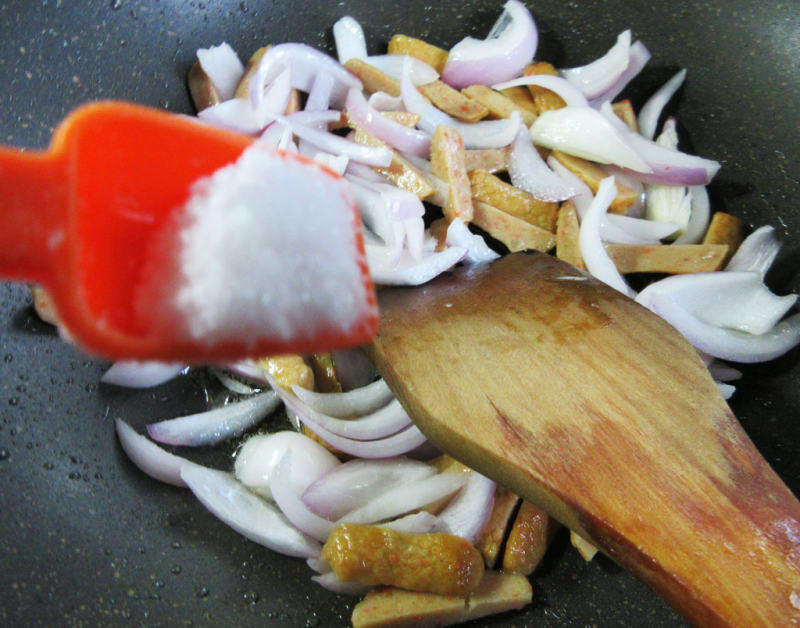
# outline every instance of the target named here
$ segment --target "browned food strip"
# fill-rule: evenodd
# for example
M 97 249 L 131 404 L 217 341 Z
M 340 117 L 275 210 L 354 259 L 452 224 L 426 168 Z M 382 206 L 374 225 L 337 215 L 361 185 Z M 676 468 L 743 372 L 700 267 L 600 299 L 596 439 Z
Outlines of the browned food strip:
M 550 154 L 579 178 L 596 194 L 601 181 L 608 176 L 605 170 L 590 161 L 564 153 L 560 151 L 555 150 Z M 637 195 L 635 191 L 618 181 L 615 182 L 617 189 L 617 195 L 611 204 L 608 211 L 612 213 L 624 214 L 637 202 Z
M 523 109 L 528 110 L 536 116 L 538 116 L 538 111 L 531 94 L 529 90 L 526 86 L 515 86 L 500 90 L 500 93 L 512 100 L 515 104 Z
M 315 383 L 313 370 L 305 361 L 302 356 L 294 354 L 286 354 L 288 355 L 274 356 L 259 360 L 260 366 L 265 369 L 268 374 L 274 378 L 277 384 L 286 389 L 291 390 L 292 385 L 296 385 L 309 390 L 314 390 Z
M 314 374 L 315 386 L 315 390 L 319 392 L 341 392 L 342 388 L 337 376 L 332 354 L 328 352 L 322 353 L 313 353 L 309 360 Z
M 211 106 L 218 104 L 222 102 L 222 98 L 219 92 L 203 69 L 198 60 L 189 69 L 187 80 L 190 93 L 195 108 L 199 112 Z
M 528 126 L 532 124 L 536 119 L 536 114 L 528 109 L 519 105 L 508 96 L 485 85 L 472 85 L 463 89 L 462 93 L 474 101 L 479 103 L 484 106 L 493 117 L 498 118 L 509 118 L 514 111 L 519 112 L 524 123 Z
M 562 98 L 553 92 L 539 86 L 532 86 L 527 86 L 531 94 L 536 110 L 537 116 L 546 111 L 563 108 L 567 105 Z M 525 76 L 540 74 L 545 74 L 558 76 L 558 72 L 552 64 L 545 62 L 536 62 L 526 67 L 524 71 Z
M 430 65 L 441 75 L 448 57 L 448 51 L 428 43 L 422 40 L 401 34 L 396 34 L 389 40 L 387 54 L 392 54 L 407 55 L 421 60 Z
M 556 232 L 557 237 L 556 242 L 556 256 L 578 268 L 585 269 L 579 243 L 579 232 L 580 228 L 576 209 L 574 205 L 571 201 L 567 201 L 560 207 L 558 216 Z
M 727 244 L 663 245 L 640 245 L 607 243 L 604 247 L 620 273 L 663 273 L 676 274 L 717 271 L 721 268 L 729 248 Z
M 423 201 L 434 193 L 434 189 L 429 182 L 425 174 L 396 151 L 393 150 L 393 158 L 391 164 L 387 167 L 373 167 L 374 170 L 399 187 L 415 194 Z M 374 146 L 387 146 L 386 144 L 367 131 L 353 124 L 355 131 L 354 140 L 359 143 Z
M 429 628 L 456 624 L 522 608 L 532 601 L 532 587 L 525 576 L 486 571 L 478 589 L 467 598 L 406 591 L 390 587 L 372 590 L 354 607 L 351 619 L 354 628 Z
M 469 173 L 472 194 L 475 199 L 485 202 L 533 225 L 551 232 L 555 231 L 558 211 L 558 207 L 556 203 L 541 201 L 535 198 L 530 194 L 502 180 L 498 177 L 484 170 L 477 169 Z
M 585 561 L 591 561 L 598 551 L 598 548 L 573 531 L 570 531 L 570 541 Z
M 364 90 L 370 94 L 381 91 L 395 97 L 400 96 L 401 90 L 400 82 L 391 77 L 377 68 L 362 60 L 354 58 L 352 58 L 345 62 L 344 66 L 354 74 L 361 80 Z
M 484 572 L 483 560 L 479 552 L 469 541 L 453 535 L 441 533 L 411 534 L 398 532 L 377 526 L 346 523 L 337 527 L 329 537 L 322 550 L 322 556 L 340 580 L 370 585 L 389 585 L 413 591 L 424 591 L 446 595 L 466 596 L 475 591 L 481 582 Z
M 60 324 L 59 316 L 51 297 L 45 288 L 38 285 L 31 285 L 31 289 L 34 309 L 39 318 L 45 322 L 56 326 Z
M 543 557 L 559 525 L 556 521 L 552 519 L 543 511 L 529 502 L 523 500 L 508 536 L 502 564 L 502 570 L 527 576 L 532 573 Z
M 491 516 L 476 542 L 476 546 L 483 556 L 486 566 L 490 569 L 495 566 L 515 508 L 520 499 L 517 495 L 506 489 L 498 486 L 495 492 L 495 496 Z
M 469 149 L 465 150 L 465 159 L 466 167 L 468 172 L 479 169 L 492 173 L 504 171 L 508 169 L 510 154 L 510 147 L 502 147 L 504 148 L 480 149 Z
M 465 160 L 463 141 L 460 134 L 451 126 L 439 125 L 434 133 L 431 144 L 431 165 L 432 173 L 446 182 L 450 186 L 447 201 L 443 207 L 444 214 L 449 222 L 458 217 L 466 222 L 472 221 L 473 212 L 470 180 L 467 174 Z
M 477 201 L 473 203 L 473 223 L 506 246 L 512 252 L 533 249 L 546 252 L 555 246 L 556 235 L 551 232 L 531 224 L 485 202 Z
M 437 80 L 418 87 L 419 91 L 430 100 L 432 104 L 452 117 L 468 122 L 475 122 L 487 116 L 490 110 L 481 103 L 468 97 L 441 81 Z
M 421 117 L 419 114 L 405 111 L 384 111 L 380 114 L 388 118 L 397 123 L 410 128 L 414 127 L 419 121 Z
M 470 468 L 450 456 L 446 454 L 443 454 L 430 461 L 430 464 L 436 468 L 438 473 L 467 473 L 472 472 Z
M 243 75 L 241 77 L 234 93 L 234 98 L 249 98 L 249 86 L 250 80 L 257 69 L 260 62 L 265 53 L 272 47 L 270 46 L 265 46 L 256 50 L 251 56 L 245 66 Z
M 637 116 L 636 115 L 630 100 L 626 99 L 625 100 L 619 101 L 612 104 L 612 108 L 615 114 L 633 131 L 638 133 L 639 131 Z
M 708 228 L 703 240 L 703 244 L 725 244 L 729 247 L 723 263 L 727 263 L 731 256 L 735 253 L 742 241 L 743 237 L 743 232 L 742 223 L 739 218 L 723 212 L 715 212 L 712 217 Z
M 436 248 L 437 253 L 445 249 L 447 232 L 450 223 L 444 218 L 437 218 L 429 225 L 429 233 L 437 241 Z

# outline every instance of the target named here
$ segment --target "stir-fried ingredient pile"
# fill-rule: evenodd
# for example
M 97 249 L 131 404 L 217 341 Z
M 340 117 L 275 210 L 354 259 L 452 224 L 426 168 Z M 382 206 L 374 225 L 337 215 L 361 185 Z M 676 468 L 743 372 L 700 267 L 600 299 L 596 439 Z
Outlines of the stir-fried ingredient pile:
M 245 66 L 227 44 L 199 51 L 188 81 L 201 119 L 257 137 L 250 160 L 269 159 L 274 149 L 299 154 L 344 175 L 361 213 L 370 274 L 377 284 L 419 285 L 459 264 L 482 263 L 512 250 L 547 250 L 634 298 L 675 326 L 700 352 L 727 397 L 739 372 L 721 361 L 749 362 L 773 359 L 800 343 L 800 315 L 787 316 L 796 296 L 775 296 L 762 282 L 780 247 L 771 227 L 760 227 L 745 238 L 740 219 L 712 210 L 705 187 L 720 168 L 716 161 L 680 152 L 674 119 L 661 123 L 661 111 L 687 77 L 684 70 L 667 82 L 636 115 L 629 101 L 617 98 L 651 58 L 649 50 L 626 30 L 603 56 L 582 67 L 559 69 L 536 57 L 537 29 L 529 10 L 517 0 L 509 0 L 486 40 L 466 38 L 448 51 L 401 33 L 390 40 L 387 54 L 369 56 L 359 22 L 345 16 L 333 28 L 339 60 L 301 43 L 281 43 L 259 49 Z M 118 421 L 119 440 L 132 460 L 155 479 L 190 488 L 207 508 L 241 534 L 278 552 L 306 559 L 317 583 L 340 593 L 368 594 L 353 610 L 355 626 L 446 624 L 522 607 L 532 599 L 529 580 L 558 527 L 544 512 L 486 478 L 434 451 L 360 351 L 248 360 L 213 372 L 242 400 L 204 413 L 148 425 L 150 440 Z M 199 446 L 241 436 L 282 405 L 296 429 L 248 436 L 239 451 L 233 473 L 201 467 L 156 445 Z M 121 385 L 153 386 L 181 372 L 182 366 L 117 363 L 104 379 Z M 212 216 L 208 234 L 244 243 L 233 216 Z M 596 551 L 588 541 L 573 534 L 573 543 L 588 561 Z M 637 293 L 625 275 L 658 277 Z M 313 222 L 324 213 L 298 200 L 296 208 Z M 209 297 L 197 291 L 178 294 L 181 303 Z M 331 307 L 347 307 L 341 295 L 324 295 Z M 284 321 L 286 325 L 310 324 L 308 316 Z M 272 250 L 246 257 L 257 263 Z M 291 249 L 295 243 L 275 243 L 276 250 Z

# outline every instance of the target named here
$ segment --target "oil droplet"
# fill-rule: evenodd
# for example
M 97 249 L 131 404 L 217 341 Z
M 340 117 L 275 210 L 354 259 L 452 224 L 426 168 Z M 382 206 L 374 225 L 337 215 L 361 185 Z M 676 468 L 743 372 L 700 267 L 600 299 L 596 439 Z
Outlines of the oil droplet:
M 243 599 L 251 605 L 255 605 L 259 599 L 259 594 L 255 591 L 250 591 L 243 594 Z
M 4 362 L 9 363 L 13 361 L 13 355 L 11 354 L 5 354 L 4 357 Z
M 182 569 L 180 565 L 175 565 L 170 569 L 171 573 L 175 575 L 179 575 L 182 571 Z
M 97 387 L 95 383 L 88 383 L 85 388 L 87 392 L 91 393 L 95 391 Z
M 116 10 L 120 9 L 121 8 L 123 3 L 122 0 L 111 0 L 110 5 L 111 9 Z
M 8 459 L 10 455 L 9 451 L 4 448 L 0 448 L 0 460 L 4 460 Z
M 18 405 L 19 401 L 19 398 L 17 397 L 12 397 L 8 399 L 8 404 L 13 407 Z
M 43 470 L 48 470 L 48 471 L 53 469 L 54 468 L 54 464 L 50 462 L 47 462 L 42 465 Z
M 156 588 L 163 588 L 164 586 L 164 582 L 161 580 L 156 580 L 153 582 L 153 586 Z
M 202 598 L 204 598 L 208 596 L 210 592 L 208 588 L 204 586 L 197 591 L 197 597 Z
M 182 547 L 182 543 L 181 545 L 180 541 L 173 541 L 172 546 L 173 549 L 181 549 Z

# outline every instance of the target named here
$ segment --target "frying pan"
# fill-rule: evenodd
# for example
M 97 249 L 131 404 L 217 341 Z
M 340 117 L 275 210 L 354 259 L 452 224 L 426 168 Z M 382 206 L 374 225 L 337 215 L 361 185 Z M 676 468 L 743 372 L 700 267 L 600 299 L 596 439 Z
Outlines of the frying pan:
M 311 582 L 304 562 L 279 556 L 240 537 L 208 514 L 189 492 L 159 484 L 134 469 L 115 441 L 112 419 L 119 416 L 141 430 L 146 422 L 200 410 L 217 392 L 202 373 L 188 374 L 154 390 L 130 391 L 97 384 L 106 365 L 63 343 L 49 326 L 37 321 L 25 287 L 0 283 L 0 625 L 229 625 L 346 626 L 354 600 L 329 593 Z M 56 123 L 72 108 L 90 99 L 121 98 L 186 113 L 192 110 L 184 80 L 196 49 L 227 40 L 244 57 L 266 42 L 300 41 L 332 51 L 331 24 L 346 13 L 363 23 L 371 53 L 379 53 L 395 31 L 417 36 L 447 48 L 466 35 L 484 36 L 500 11 L 501 1 L 426 2 L 217 0 L 12 0 L 0 4 L 0 142 L 33 147 L 45 147 Z M 720 160 L 724 167 L 710 187 L 714 207 L 741 217 L 749 227 L 773 224 L 786 245 L 767 282 L 779 293 L 797 291 L 800 250 L 800 150 L 798 146 L 800 84 L 797 66 L 799 8 L 795 2 L 604 0 L 539 0 L 531 6 L 541 33 L 538 57 L 564 67 L 582 64 L 602 54 L 626 27 L 647 44 L 655 56 L 628 92 L 636 106 L 679 67 L 688 67 L 688 79 L 672 111 L 678 115 L 684 140 L 697 153 Z M 676 626 L 682 620 L 649 590 L 603 557 L 586 564 L 561 536 L 533 578 L 534 602 L 525 612 L 486 619 L 480 625 L 627 625 Z M 775 362 L 747 368 L 731 406 L 756 444 L 795 493 L 800 489 L 798 350 Z M 229 469 L 232 447 L 194 453 L 199 461 Z

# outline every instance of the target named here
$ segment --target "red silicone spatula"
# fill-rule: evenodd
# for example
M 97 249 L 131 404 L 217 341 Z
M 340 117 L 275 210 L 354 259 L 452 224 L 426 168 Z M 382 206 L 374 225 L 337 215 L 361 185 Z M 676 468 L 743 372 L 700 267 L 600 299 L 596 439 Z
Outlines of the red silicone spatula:
M 177 337 L 142 320 L 139 288 L 144 267 L 157 274 L 161 260 L 153 260 L 152 238 L 179 212 L 189 196 L 192 183 L 237 159 L 253 140 L 248 137 L 219 130 L 183 116 L 125 103 L 101 102 L 83 106 L 68 116 L 56 130 L 49 150 L 40 153 L 0 147 L 0 277 L 37 282 L 49 290 L 62 323 L 82 348 L 108 358 L 160 359 L 203 362 L 276 353 L 317 350 L 361 344 L 373 335 L 377 321 L 374 306 L 359 323 L 344 331 L 331 329 L 277 338 L 267 334 L 211 343 L 201 338 Z M 364 263 L 360 265 L 367 300 L 375 300 Z M 360 233 L 355 239 L 359 255 L 364 256 Z M 353 204 L 353 226 L 360 224 Z

